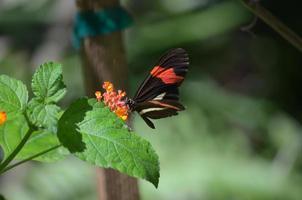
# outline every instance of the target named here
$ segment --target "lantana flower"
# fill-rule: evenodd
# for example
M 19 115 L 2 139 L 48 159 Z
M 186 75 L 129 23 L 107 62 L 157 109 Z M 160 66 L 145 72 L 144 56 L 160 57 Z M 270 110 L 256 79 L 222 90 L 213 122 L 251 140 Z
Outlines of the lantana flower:
M 7 116 L 6 112 L 2 111 L 0 111 L 0 125 L 4 124 L 6 122 L 7 118 Z
M 103 99 L 104 104 L 109 107 L 112 112 L 113 112 L 119 117 L 124 120 L 124 121 L 128 119 L 129 109 L 129 108 L 125 102 L 124 99 L 125 95 L 126 97 L 126 92 L 119 90 L 116 93 L 114 86 L 111 82 L 107 81 L 103 83 L 102 87 L 106 90 L 103 94 L 99 91 L 97 91 L 96 90 L 95 95 L 98 101 L 100 101 Z

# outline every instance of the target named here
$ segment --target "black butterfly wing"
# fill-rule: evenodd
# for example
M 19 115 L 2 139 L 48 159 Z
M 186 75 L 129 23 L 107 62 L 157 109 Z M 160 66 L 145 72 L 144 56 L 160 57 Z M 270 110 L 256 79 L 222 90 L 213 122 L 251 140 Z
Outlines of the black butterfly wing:
M 143 102 L 147 100 L 151 99 L 161 92 L 165 90 L 165 86 L 174 85 L 178 87 L 183 81 L 188 70 L 189 62 L 188 54 L 184 49 L 180 48 L 176 48 L 169 51 L 161 57 L 156 65 L 155 65 L 137 91 L 133 99 L 137 102 Z
M 161 57 L 157 65 L 152 69 L 150 73 L 141 85 L 135 95 L 133 99 L 135 103 L 130 106 L 130 109 L 137 111 L 144 120 L 151 128 L 155 128 L 153 124 L 150 119 L 157 119 L 171 116 L 176 115 L 178 111 L 184 110 L 184 106 L 179 102 L 179 93 L 178 88 L 181 84 L 184 79 L 186 74 L 188 70 L 189 60 L 188 56 L 185 50 L 180 48 L 171 50 Z

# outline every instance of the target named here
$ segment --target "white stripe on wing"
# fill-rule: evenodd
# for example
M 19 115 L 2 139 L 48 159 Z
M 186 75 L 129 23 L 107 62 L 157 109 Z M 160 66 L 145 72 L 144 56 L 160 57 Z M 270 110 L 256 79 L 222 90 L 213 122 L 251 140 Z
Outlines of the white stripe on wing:
M 144 109 L 139 112 L 140 115 L 142 115 L 149 112 L 156 111 L 164 110 L 167 108 L 146 108 L 148 109 Z
M 166 94 L 166 92 L 165 92 L 163 93 L 162 93 L 155 97 L 153 100 L 162 100 Z

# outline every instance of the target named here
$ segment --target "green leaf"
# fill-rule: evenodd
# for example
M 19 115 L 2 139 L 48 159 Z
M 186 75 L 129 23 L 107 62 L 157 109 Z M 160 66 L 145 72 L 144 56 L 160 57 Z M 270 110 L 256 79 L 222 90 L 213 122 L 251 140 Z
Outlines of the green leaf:
M 63 82 L 62 69 L 62 68 L 61 64 L 56 63 L 52 62 L 49 62 L 42 64 L 38 70 L 36 72 L 33 77 L 32 84 L 33 93 L 40 99 L 46 103 L 54 102 L 58 102 L 65 95 L 66 91 L 66 87 Z
M 57 105 L 53 104 L 44 104 L 38 100 L 40 99 L 34 98 L 29 102 L 27 112 L 29 118 L 32 123 L 38 127 L 43 128 L 45 128 L 55 133 L 57 128 L 57 124 L 59 116 L 59 114 L 61 110 Z
M 70 105 L 70 106 L 64 113 L 61 117 L 58 123 L 58 130 L 57 134 L 60 141 L 71 153 L 80 152 L 84 150 L 85 149 L 85 145 L 82 141 L 82 136 L 78 131 L 77 123 L 82 121 L 84 118 L 87 111 L 92 109 L 92 106 L 88 104 L 88 100 L 87 98 L 83 98 L 76 101 Z
M 97 133 L 90 133 L 85 131 L 85 124 L 81 124 L 81 131 L 83 135 L 83 139 L 86 145 L 86 149 L 84 152 L 76 154 L 79 158 L 90 163 L 101 167 L 108 168 L 112 168 L 120 171 L 134 177 L 146 179 L 152 183 L 157 187 L 159 180 L 159 164 L 158 157 L 150 143 L 135 134 L 128 131 L 124 129 L 109 129 L 106 131 L 101 131 Z M 97 122 L 95 123 L 100 123 L 101 119 Z
M 63 115 L 58 124 L 65 128 L 60 134 L 62 138 L 66 137 L 65 142 L 60 142 L 69 146 L 75 146 L 80 145 L 75 142 L 85 142 L 85 148 L 83 152 L 74 153 L 76 156 L 83 160 L 95 165 L 102 167 L 115 169 L 134 177 L 143 178 L 151 182 L 157 187 L 159 179 L 159 164 L 158 157 L 150 143 L 127 129 L 123 121 L 119 118 L 101 103 L 97 102 L 93 99 L 80 99 L 71 105 Z M 71 138 L 74 137 L 78 137 L 78 140 L 73 140 L 68 142 L 67 138 Z M 82 120 L 85 111 L 86 113 L 84 120 Z M 73 119 L 76 114 L 80 115 L 81 117 L 77 116 Z M 69 144 L 72 142 L 76 144 Z M 82 138 L 79 137 L 80 134 Z
M 8 119 L 0 128 L 0 144 L 3 149 L 4 153 L 4 158 L 11 154 L 12 152 L 20 142 L 28 130 L 29 128 L 25 118 L 21 113 L 17 115 L 8 115 Z M 43 130 L 34 132 L 16 158 L 22 160 L 20 159 L 25 159 L 36 154 L 56 145 L 60 144 L 55 134 L 48 131 L 41 131 Z M 59 148 L 35 159 L 34 160 L 49 162 L 58 160 L 64 157 L 67 153 L 63 148 Z
M 46 130 L 40 130 L 34 132 L 24 147 L 17 156 L 16 159 L 23 159 L 28 158 L 28 157 L 41 152 L 45 150 L 49 149 L 60 144 L 59 140 L 58 139 L 55 134 Z M 63 159 L 68 153 L 67 149 L 61 147 L 40 156 L 34 159 L 35 160 L 43 162 L 52 162 Z
M 24 111 L 25 108 L 28 100 L 28 92 L 26 87 L 22 82 L 4 75 L 0 75 L 0 110 L 9 113 L 9 112 L 14 113 L 21 111 L 20 112 Z

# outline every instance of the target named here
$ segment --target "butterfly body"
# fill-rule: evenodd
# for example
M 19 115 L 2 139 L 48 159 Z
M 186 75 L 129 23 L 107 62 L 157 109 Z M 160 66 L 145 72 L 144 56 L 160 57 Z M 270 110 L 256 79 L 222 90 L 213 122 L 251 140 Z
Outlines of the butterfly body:
M 140 116 L 141 116 L 150 128 L 156 128 L 150 119 L 158 119 L 175 115 L 177 115 L 179 111 L 181 111 L 185 109 L 183 105 L 179 102 L 179 92 L 178 88 L 182 83 L 188 70 L 189 60 L 188 55 L 185 50 L 181 48 L 177 48 L 169 51 L 161 57 L 158 63 L 153 68 L 150 72 L 147 77 L 140 86 L 135 95 L 132 99 L 126 99 L 126 103 L 131 111 L 137 111 Z

